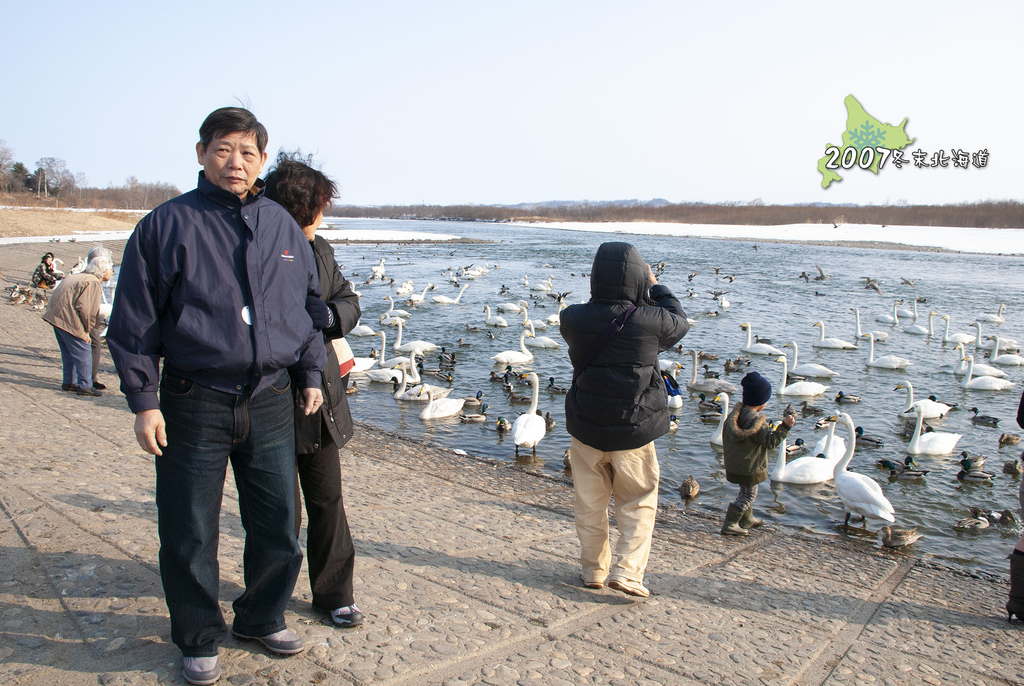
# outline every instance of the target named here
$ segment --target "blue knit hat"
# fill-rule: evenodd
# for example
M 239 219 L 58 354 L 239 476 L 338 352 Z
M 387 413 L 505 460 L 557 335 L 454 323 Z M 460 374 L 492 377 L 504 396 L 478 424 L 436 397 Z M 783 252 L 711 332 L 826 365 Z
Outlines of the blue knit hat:
M 745 375 L 741 381 L 742 390 L 742 401 L 744 405 L 751 406 L 758 406 L 767 403 L 771 396 L 772 392 L 772 388 L 770 382 L 757 372 L 755 371 Z

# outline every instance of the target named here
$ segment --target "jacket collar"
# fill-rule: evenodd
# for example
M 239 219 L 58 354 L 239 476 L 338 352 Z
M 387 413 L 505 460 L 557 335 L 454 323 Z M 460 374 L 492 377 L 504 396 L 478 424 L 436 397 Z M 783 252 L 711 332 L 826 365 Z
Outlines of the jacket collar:
M 206 178 L 204 171 L 200 171 L 197 188 L 201 195 L 223 206 L 230 208 L 236 208 L 253 204 L 264 197 L 265 183 L 262 179 L 258 179 L 249 190 L 246 200 L 242 203 L 237 196 L 215 185 Z
M 751 412 L 746 406 L 741 403 L 737 403 L 728 416 L 727 421 L 733 434 L 740 439 L 746 439 L 758 433 L 767 424 L 767 419 L 765 415 Z M 741 428 L 739 424 L 741 416 L 745 423 L 752 423 L 748 428 Z

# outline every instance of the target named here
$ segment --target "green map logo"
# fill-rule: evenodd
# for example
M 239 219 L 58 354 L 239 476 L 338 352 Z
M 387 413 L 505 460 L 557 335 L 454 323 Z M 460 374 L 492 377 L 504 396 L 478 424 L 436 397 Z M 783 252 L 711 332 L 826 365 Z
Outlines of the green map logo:
M 851 169 L 855 167 L 868 170 L 876 174 L 890 156 L 895 154 L 896 159 L 903 161 L 902 150 L 916 140 L 907 137 L 904 129 L 907 123 L 906 117 L 897 125 L 881 122 L 869 114 L 851 93 L 844 101 L 848 113 L 845 130 L 842 135 L 842 145 L 827 144 L 825 154 L 818 162 L 817 169 L 823 176 L 821 184 L 822 188 L 828 188 L 833 181 L 841 181 L 842 177 L 835 171 L 839 169 Z

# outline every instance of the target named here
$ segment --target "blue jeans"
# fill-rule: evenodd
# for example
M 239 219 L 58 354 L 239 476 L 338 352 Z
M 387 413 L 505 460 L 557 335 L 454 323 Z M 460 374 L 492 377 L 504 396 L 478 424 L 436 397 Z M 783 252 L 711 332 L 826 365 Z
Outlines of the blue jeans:
M 53 327 L 60 351 L 63 371 L 62 385 L 67 385 L 75 383 L 81 388 L 86 389 L 92 387 L 92 355 L 90 343 L 79 338 L 57 327 Z
M 294 490 L 295 468 L 293 402 L 288 373 L 256 396 L 234 395 L 207 388 L 165 369 L 160 386 L 160 407 L 166 422 L 167 445 L 156 459 L 156 496 L 160 542 L 160 571 L 171 621 L 171 638 L 186 657 L 214 656 L 227 631 L 218 600 L 219 581 L 218 548 L 220 511 L 227 464 L 230 459 L 238 492 L 241 523 L 246 533 L 243 555 L 245 591 L 234 602 L 233 632 L 249 636 L 264 636 L 285 628 L 284 613 L 300 570 L 302 555 L 294 533 L 295 503 Z

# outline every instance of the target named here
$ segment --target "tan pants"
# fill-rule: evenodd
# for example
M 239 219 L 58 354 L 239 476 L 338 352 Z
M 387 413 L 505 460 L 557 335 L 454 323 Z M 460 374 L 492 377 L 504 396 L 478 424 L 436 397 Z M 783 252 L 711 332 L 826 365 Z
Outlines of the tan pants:
M 575 523 L 581 546 L 581 563 L 584 582 L 603 582 L 609 577 L 642 583 L 649 556 L 657 508 L 660 470 L 653 442 L 632 450 L 605 452 L 593 448 L 573 438 L 570 447 L 570 456 L 575 495 Z M 619 533 L 613 562 L 610 551 L 608 505 L 612 493 Z

